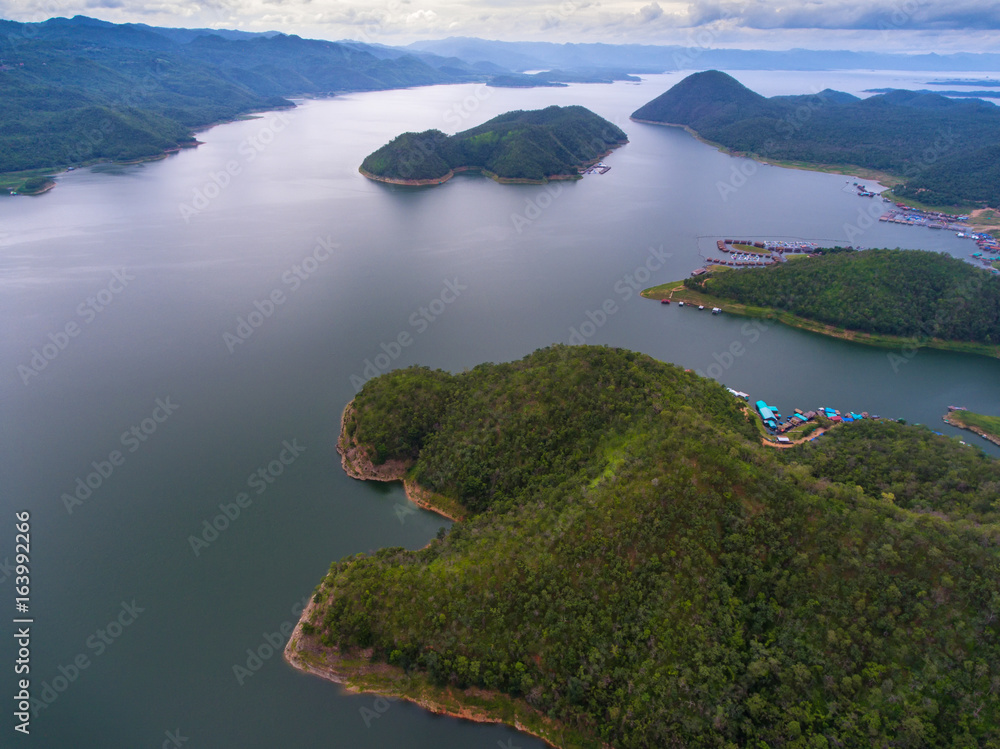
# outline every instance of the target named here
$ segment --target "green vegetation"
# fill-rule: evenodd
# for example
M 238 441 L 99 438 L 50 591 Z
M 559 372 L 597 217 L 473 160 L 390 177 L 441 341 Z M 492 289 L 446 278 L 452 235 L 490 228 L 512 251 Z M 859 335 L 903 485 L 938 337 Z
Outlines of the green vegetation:
M 848 94 L 827 90 L 814 95 L 763 97 L 750 90 L 731 77 L 717 70 L 693 74 L 632 114 L 633 119 L 687 126 L 704 138 L 734 151 L 775 162 L 833 166 L 852 174 L 860 167 L 894 175 L 902 183 L 893 189 L 894 194 L 928 204 L 958 206 L 986 204 L 1000 206 L 1000 108 L 977 99 L 955 100 L 937 94 L 897 90 L 863 100 Z
M 484 124 L 449 137 L 437 130 L 403 134 L 368 156 L 361 165 L 361 171 L 368 176 L 389 181 L 444 181 L 456 170 L 479 169 L 502 180 L 540 182 L 552 178 L 577 177 L 581 166 L 599 159 L 611 149 L 627 141 L 625 133 L 608 121 L 580 106 L 551 106 L 542 110 L 509 112 L 494 118 Z
M 965 410 L 958 410 L 948 414 L 947 421 L 953 425 L 968 429 L 972 428 L 994 443 L 1000 444 L 1000 417 L 975 413 Z
M 946 254 L 920 251 L 882 249 L 828 254 L 797 263 L 784 263 L 759 269 L 712 273 L 684 281 L 685 286 L 710 296 L 760 308 L 770 308 L 821 323 L 870 334 L 922 339 L 931 338 L 996 346 L 1000 341 L 1000 279 Z
M 55 185 L 55 181 L 48 177 L 42 176 L 36 176 L 28 178 L 22 182 L 20 188 L 16 191 L 22 194 L 33 195 L 42 193 L 51 188 Z
M 176 30 L 109 23 L 80 17 L 25 24 L 0 20 L 0 172 L 56 168 L 107 160 L 132 160 L 153 157 L 180 146 L 194 144 L 192 132 L 214 122 L 232 119 L 253 111 L 293 105 L 284 97 L 292 95 L 323 95 L 340 91 L 370 90 L 470 80 L 466 73 L 441 71 L 411 56 L 383 60 L 351 45 L 309 40 L 279 34 L 271 36 L 243 35 L 233 39 L 201 31 L 179 35 Z
M 457 376 L 413 367 L 369 381 L 355 400 L 350 428 L 376 455 L 407 459 L 420 483 L 465 503 L 470 517 L 420 551 L 392 548 L 335 562 L 317 591 L 304 649 L 318 648 L 364 679 L 369 670 L 395 666 L 395 687 L 374 687 L 414 698 L 424 694 L 408 687 L 415 675 L 471 705 L 499 693 L 583 736 L 562 745 L 634 747 L 1000 747 L 1000 503 L 1000 464 L 977 451 L 919 428 L 868 422 L 842 426 L 815 444 L 783 451 L 767 450 L 738 401 L 713 382 L 635 353 L 605 348 L 557 346 L 510 364 L 482 365 Z

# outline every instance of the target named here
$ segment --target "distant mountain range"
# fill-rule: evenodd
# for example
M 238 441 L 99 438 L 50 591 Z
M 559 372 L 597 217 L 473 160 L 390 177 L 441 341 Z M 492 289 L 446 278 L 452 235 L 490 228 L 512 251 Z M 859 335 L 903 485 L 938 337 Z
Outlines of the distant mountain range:
M 143 159 L 194 143 L 193 132 L 210 124 L 261 110 L 292 105 L 288 97 L 477 81 L 499 86 L 548 86 L 566 83 L 629 80 L 629 74 L 708 66 L 799 69 L 868 67 L 974 71 L 1000 69 L 1000 55 L 971 54 L 911 56 L 845 52 L 707 50 L 634 45 L 524 43 L 495 42 L 477 39 L 447 39 L 397 47 L 357 42 L 311 40 L 276 32 L 256 33 L 223 30 L 162 28 L 139 24 L 114 24 L 82 16 L 32 23 L 0 22 L 0 173 L 54 169 L 106 160 Z M 537 69 L 547 71 L 540 75 L 523 72 Z
M 624 69 L 631 73 L 660 73 L 665 71 L 716 68 L 735 70 L 743 69 L 808 70 L 861 69 L 929 71 L 1000 71 L 1000 54 L 985 53 L 927 54 L 910 54 L 796 49 L 784 51 L 721 49 L 698 47 L 594 43 L 506 42 L 453 36 L 448 39 L 416 42 L 407 47 L 410 51 L 457 57 L 466 60 L 488 61 L 517 71 L 557 68 L 571 70 L 586 68 Z
M 729 150 L 775 161 L 787 161 L 881 170 L 902 179 L 903 184 L 893 189 L 897 194 L 936 205 L 1000 204 L 1000 107 L 975 99 L 954 100 L 939 94 L 897 90 L 863 99 L 841 92 L 826 90 L 814 95 L 762 97 L 725 73 L 712 70 L 691 75 L 633 113 L 633 119 L 663 124 L 682 125 Z

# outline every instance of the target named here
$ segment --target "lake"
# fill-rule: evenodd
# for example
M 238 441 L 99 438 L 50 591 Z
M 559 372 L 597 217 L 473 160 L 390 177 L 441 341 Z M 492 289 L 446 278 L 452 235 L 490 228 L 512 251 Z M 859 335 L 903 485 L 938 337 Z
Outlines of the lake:
M 921 422 L 980 446 L 979 438 L 940 423 L 950 403 L 996 414 L 1000 361 L 924 350 L 910 358 L 782 327 L 641 300 L 637 289 L 685 277 L 725 235 L 938 250 L 965 258 L 975 246 L 952 233 L 873 223 L 847 177 L 762 166 L 719 153 L 678 129 L 631 123 L 627 115 L 683 77 L 676 72 L 631 83 L 523 90 L 461 85 L 347 95 L 208 129 L 199 147 L 147 164 L 81 169 L 61 175 L 57 189 L 42 197 L 0 197 L 0 378 L 3 440 L 0 561 L 13 556 L 14 511 L 30 510 L 32 523 L 31 672 L 32 694 L 48 704 L 30 724 L 34 747 L 159 747 L 181 735 L 190 747 L 539 747 L 541 743 L 512 729 L 433 716 L 412 705 L 343 693 L 338 686 L 292 670 L 279 656 L 285 633 L 333 560 L 390 545 L 420 548 L 447 522 L 408 503 L 399 487 L 358 482 L 345 477 L 335 450 L 340 412 L 366 378 L 392 368 L 420 364 L 457 372 L 485 361 L 509 361 L 556 342 L 619 345 L 702 372 L 789 412 L 824 405 Z M 464 174 L 437 188 L 403 188 L 367 181 L 356 170 L 364 156 L 404 130 L 464 130 L 508 110 L 554 104 L 583 104 L 626 130 L 631 141 L 605 159 L 610 172 L 549 186 L 503 185 Z M 925 75 L 888 72 L 795 73 L 740 71 L 735 76 L 762 93 L 810 93 L 830 86 L 856 93 L 874 86 L 923 87 Z M 10 619 L 0 623 L 2 669 L 15 659 Z M 13 599 L 13 578 L 0 572 L 3 600 Z

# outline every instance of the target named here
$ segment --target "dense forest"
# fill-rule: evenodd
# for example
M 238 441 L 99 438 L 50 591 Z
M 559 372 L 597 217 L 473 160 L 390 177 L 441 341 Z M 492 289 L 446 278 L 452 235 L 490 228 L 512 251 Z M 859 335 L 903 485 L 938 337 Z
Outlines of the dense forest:
M 977 99 L 953 100 L 939 94 L 898 90 L 864 99 L 827 89 L 814 95 L 762 97 L 719 70 L 693 74 L 633 113 L 634 119 L 688 126 L 703 137 L 732 150 L 768 159 L 871 168 L 894 174 L 905 181 L 898 194 L 932 204 L 949 205 L 983 204 L 1000 206 L 1000 178 L 997 155 L 1000 144 L 1000 107 Z
M 614 147 L 627 141 L 627 135 L 613 124 L 581 106 L 551 106 L 541 110 L 506 112 L 477 127 L 449 136 L 437 130 L 430 130 L 419 133 L 404 133 L 366 157 L 360 170 L 368 175 L 389 180 L 439 180 L 450 175 L 452 170 L 473 168 L 486 171 L 502 179 L 540 181 L 555 177 L 578 176 L 580 167 L 601 157 Z
M 285 97 L 486 79 L 480 72 L 460 61 L 423 56 L 377 57 L 371 47 L 301 39 L 295 36 L 162 29 L 134 24 L 117 25 L 81 17 L 26 24 L 0 20 L 0 172 L 67 166 L 92 161 L 149 157 L 193 141 L 192 130 L 259 109 L 293 105 Z
M 509 364 L 482 365 L 457 376 L 421 368 L 401 370 L 367 382 L 343 428 L 368 448 L 373 460 L 404 459 L 423 486 L 459 498 L 471 516 L 421 550 L 388 549 L 335 562 L 315 593 L 318 609 L 303 630 L 310 643 L 363 669 L 368 661 L 390 663 L 438 685 L 507 694 L 587 738 L 581 745 L 627 747 L 1000 747 L 1000 464 L 975 449 L 920 428 L 878 423 L 845 424 L 807 450 L 782 453 L 763 447 L 740 402 L 714 382 L 639 354 L 609 348 L 557 346 Z
M 759 269 L 723 271 L 685 280 L 687 287 L 752 306 L 780 309 L 811 320 L 866 333 L 994 344 L 1000 343 L 1000 279 L 948 254 L 924 251 L 875 249 L 856 252 L 836 252 Z

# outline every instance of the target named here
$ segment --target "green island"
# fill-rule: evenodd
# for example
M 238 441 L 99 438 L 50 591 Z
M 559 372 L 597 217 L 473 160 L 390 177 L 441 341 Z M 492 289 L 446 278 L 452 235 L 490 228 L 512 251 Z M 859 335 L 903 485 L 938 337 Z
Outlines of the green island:
M 950 412 L 944 417 L 944 421 L 951 425 L 974 432 L 992 443 L 1000 445 L 1000 416 L 995 416 L 980 414 L 963 409 L 957 409 Z
M 727 313 L 774 319 L 791 326 L 868 345 L 900 349 L 932 348 L 1000 357 L 1000 278 L 944 253 L 910 250 L 873 249 L 861 251 L 831 251 L 819 256 L 753 269 L 730 269 L 716 266 L 707 274 L 649 288 L 640 293 L 646 298 L 721 308 Z
M 997 501 L 1000 461 L 925 428 L 867 421 L 842 426 L 813 443 L 782 451 L 765 449 L 743 403 L 715 382 L 641 354 L 613 348 L 553 346 L 513 363 L 481 365 L 457 375 L 412 366 L 369 381 L 343 414 L 340 447 L 347 467 L 383 481 L 395 476 L 464 508 L 463 519 L 418 551 L 390 548 L 333 562 L 290 640 L 284 656 L 298 668 L 339 682 L 349 689 L 405 698 L 437 712 L 514 725 L 558 747 L 943 747 L 1000 746 L 1000 508 Z
M 724 73 L 712 70 L 693 74 L 631 114 L 636 121 L 685 127 L 700 138 L 724 150 L 782 166 L 832 171 L 878 180 L 889 186 L 898 198 L 921 205 L 975 207 L 1000 206 L 1000 107 L 977 99 L 950 99 L 939 94 L 898 90 L 864 99 L 828 89 L 812 95 L 763 97 Z
M 627 142 L 627 135 L 615 125 L 581 106 L 551 106 L 541 110 L 513 111 L 500 115 L 477 127 L 448 136 L 438 130 L 402 134 L 364 159 L 360 169 L 362 174 L 372 179 L 395 184 L 414 185 L 441 184 L 459 171 L 477 170 L 501 182 L 543 183 L 555 179 L 578 179 L 582 168 L 598 161 L 616 147 Z

